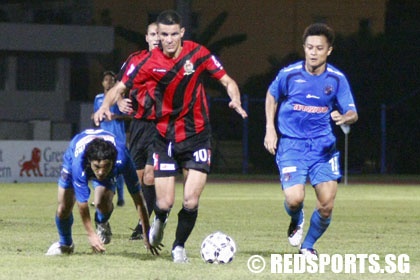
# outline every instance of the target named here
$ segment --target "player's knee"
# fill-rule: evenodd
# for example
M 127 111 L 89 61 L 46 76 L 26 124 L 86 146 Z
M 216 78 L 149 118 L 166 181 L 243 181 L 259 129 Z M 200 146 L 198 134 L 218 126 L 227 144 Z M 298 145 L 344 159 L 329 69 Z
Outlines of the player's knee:
M 154 185 L 154 177 L 153 172 L 151 173 L 145 173 L 143 177 L 143 184 L 146 185 L 151 186 L 149 185 Z
M 199 202 L 199 198 L 197 197 L 191 197 L 187 198 L 184 198 L 183 203 L 184 208 L 191 209 L 197 209 L 198 207 Z
M 112 212 L 113 208 L 112 200 L 101 200 L 97 203 L 95 203 L 95 207 L 102 213 L 108 213 Z
M 286 197 L 286 201 L 287 205 L 290 210 L 295 211 L 301 208 L 304 200 L 304 196 L 295 195 L 297 196 L 292 196 Z
M 289 208 L 291 212 L 295 212 L 300 210 L 301 209 L 302 209 L 301 205 L 302 205 L 301 203 L 298 203 L 294 204 L 288 205 L 288 209 Z
M 331 215 L 333 210 L 334 204 L 334 197 L 330 197 L 332 198 L 321 200 L 320 202 L 318 199 L 317 206 L 318 210 L 321 216 L 325 218 L 329 218 Z
M 325 205 L 321 205 L 318 209 L 319 214 L 324 218 L 328 218 L 331 217 L 333 208 L 333 206 L 332 204 L 329 204 Z
M 66 219 L 71 216 L 72 211 L 72 207 L 69 207 L 63 204 L 59 204 L 56 214 L 58 218 L 62 219 Z
M 291 187 L 284 190 L 285 199 L 288 206 L 291 210 L 296 210 L 300 208 L 304 200 L 305 196 L 304 187 L 300 185 L 296 185 Z
M 174 201 L 175 200 L 171 199 L 165 198 L 167 199 L 158 199 L 156 202 L 157 208 L 165 211 L 169 211 L 172 208 Z

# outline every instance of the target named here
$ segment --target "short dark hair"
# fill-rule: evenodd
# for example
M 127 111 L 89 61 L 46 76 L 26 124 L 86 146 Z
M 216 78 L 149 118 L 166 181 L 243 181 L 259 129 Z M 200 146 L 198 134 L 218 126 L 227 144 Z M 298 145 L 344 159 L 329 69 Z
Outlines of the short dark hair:
M 101 138 L 95 138 L 90 142 L 86 145 L 85 152 L 83 158 L 83 163 L 85 171 L 87 171 L 90 176 L 91 174 L 90 163 L 93 161 L 109 160 L 115 164 L 117 157 L 118 152 L 116 148 L 112 142 L 105 140 Z
M 146 35 L 147 34 L 150 27 L 150 26 L 155 25 L 157 25 L 157 22 L 155 21 L 151 22 L 147 25 L 146 31 Z
M 179 24 L 182 28 L 182 18 L 180 14 L 174 10 L 165 10 L 159 14 L 156 21 L 159 24 L 170 25 Z
M 107 70 L 108 71 L 104 71 L 102 75 L 102 78 L 105 78 L 105 76 L 109 75 L 113 77 L 114 79 L 116 76 L 116 75 L 113 71 Z
M 322 35 L 326 37 L 329 44 L 331 46 L 333 45 L 335 38 L 335 34 L 333 29 L 326 24 L 322 23 L 316 23 L 309 25 L 305 30 L 302 37 L 302 39 L 304 44 L 308 36 L 317 36 Z

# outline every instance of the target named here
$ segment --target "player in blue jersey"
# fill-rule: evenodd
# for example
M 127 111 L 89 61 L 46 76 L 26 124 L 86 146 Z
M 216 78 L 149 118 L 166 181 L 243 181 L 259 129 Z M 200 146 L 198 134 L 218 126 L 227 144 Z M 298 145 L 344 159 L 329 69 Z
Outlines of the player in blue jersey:
M 45 255 L 49 256 L 73 253 L 74 249 L 72 234 L 73 216 L 72 212 L 75 202 L 77 202 L 82 222 L 87 233 L 89 242 L 94 252 L 105 252 L 105 245 L 111 241 L 112 232 L 109 224 L 109 220 L 114 209 L 112 201 L 115 193 L 115 180 L 118 175 L 123 174 L 129 192 L 132 197 L 143 226 L 144 242 L 147 249 L 151 250 L 152 254 L 158 254 L 157 248 L 150 245 L 146 234 L 150 229 L 147 211 L 135 168 L 124 142 L 120 142 L 112 133 L 100 129 L 96 130 L 88 129 L 77 135 L 73 138 L 63 157 L 63 164 L 58 182 L 58 207 L 56 213 L 55 220 L 59 236 L 59 241 L 52 244 Z M 94 188 L 96 210 L 94 217 L 96 228 L 96 233 L 93 227 L 89 210 L 88 201 L 90 195 L 89 180 Z
M 276 160 L 279 170 L 283 192 L 285 196 L 284 207 L 291 220 L 287 234 L 291 246 L 300 246 L 299 251 L 307 257 L 317 257 L 317 253 L 314 247 L 315 242 L 319 239 L 329 226 L 337 190 L 338 181 L 341 177 L 339 162 L 339 153 L 336 149 L 336 140 L 332 130 L 332 122 L 338 125 L 355 123 L 359 119 L 350 87 L 346 78 L 341 72 L 327 62 L 327 58 L 333 50 L 334 32 L 329 26 L 319 23 L 314 23 L 306 28 L 303 35 L 303 44 L 305 59 L 280 70 L 277 76 L 269 87 L 266 97 L 266 132 L 264 142 L 265 147 L 271 154 L 276 155 Z M 311 217 L 309 229 L 302 244 L 304 217 L 303 206 L 305 194 L 305 184 L 308 177 L 315 191 L 317 200 L 316 207 Z M 279 142 L 275 125 L 282 136 Z
M 132 118 L 122 113 L 116 105 L 110 107 L 110 111 L 112 112 L 112 120 L 106 121 L 100 123 L 100 127 L 105 130 L 112 132 L 121 142 L 126 143 L 125 120 Z M 107 93 L 114 85 L 116 76 L 114 72 L 110 71 L 105 71 L 103 74 L 102 84 L 104 92 L 96 95 L 94 101 L 94 113 L 100 108 Z M 124 180 L 122 175 L 117 177 L 117 205 L 122 207 L 125 203 L 124 198 Z

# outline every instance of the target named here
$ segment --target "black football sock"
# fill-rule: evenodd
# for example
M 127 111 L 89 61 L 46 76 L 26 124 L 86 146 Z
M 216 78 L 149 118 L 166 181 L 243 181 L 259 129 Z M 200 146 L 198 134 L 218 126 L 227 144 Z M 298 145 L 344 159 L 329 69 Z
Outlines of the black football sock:
M 156 218 L 160 220 L 160 221 L 164 223 L 166 220 L 169 214 L 170 210 L 161 210 L 156 204 L 155 202 L 154 206 L 154 210 Z
M 146 206 L 148 211 L 149 217 L 150 217 L 154 209 L 155 201 L 156 203 L 156 198 L 155 185 L 143 185 L 142 188 L 144 197 L 146 202 Z
M 175 246 L 180 246 L 184 247 L 185 243 L 186 242 L 194 227 L 197 219 L 198 213 L 198 208 L 192 209 L 188 209 L 184 207 L 179 211 L 178 216 L 178 223 L 176 231 L 176 238 L 173 244 L 173 248 L 177 247 Z

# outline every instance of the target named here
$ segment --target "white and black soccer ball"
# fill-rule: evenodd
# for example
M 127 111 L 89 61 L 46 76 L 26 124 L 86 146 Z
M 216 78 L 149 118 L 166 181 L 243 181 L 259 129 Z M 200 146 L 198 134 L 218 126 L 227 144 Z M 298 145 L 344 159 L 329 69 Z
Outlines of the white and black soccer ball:
M 237 249 L 236 244 L 232 238 L 223 232 L 217 231 L 207 236 L 203 241 L 201 245 L 201 249 L 200 251 L 202 259 L 207 263 L 225 264 L 232 262 L 235 255 Z

